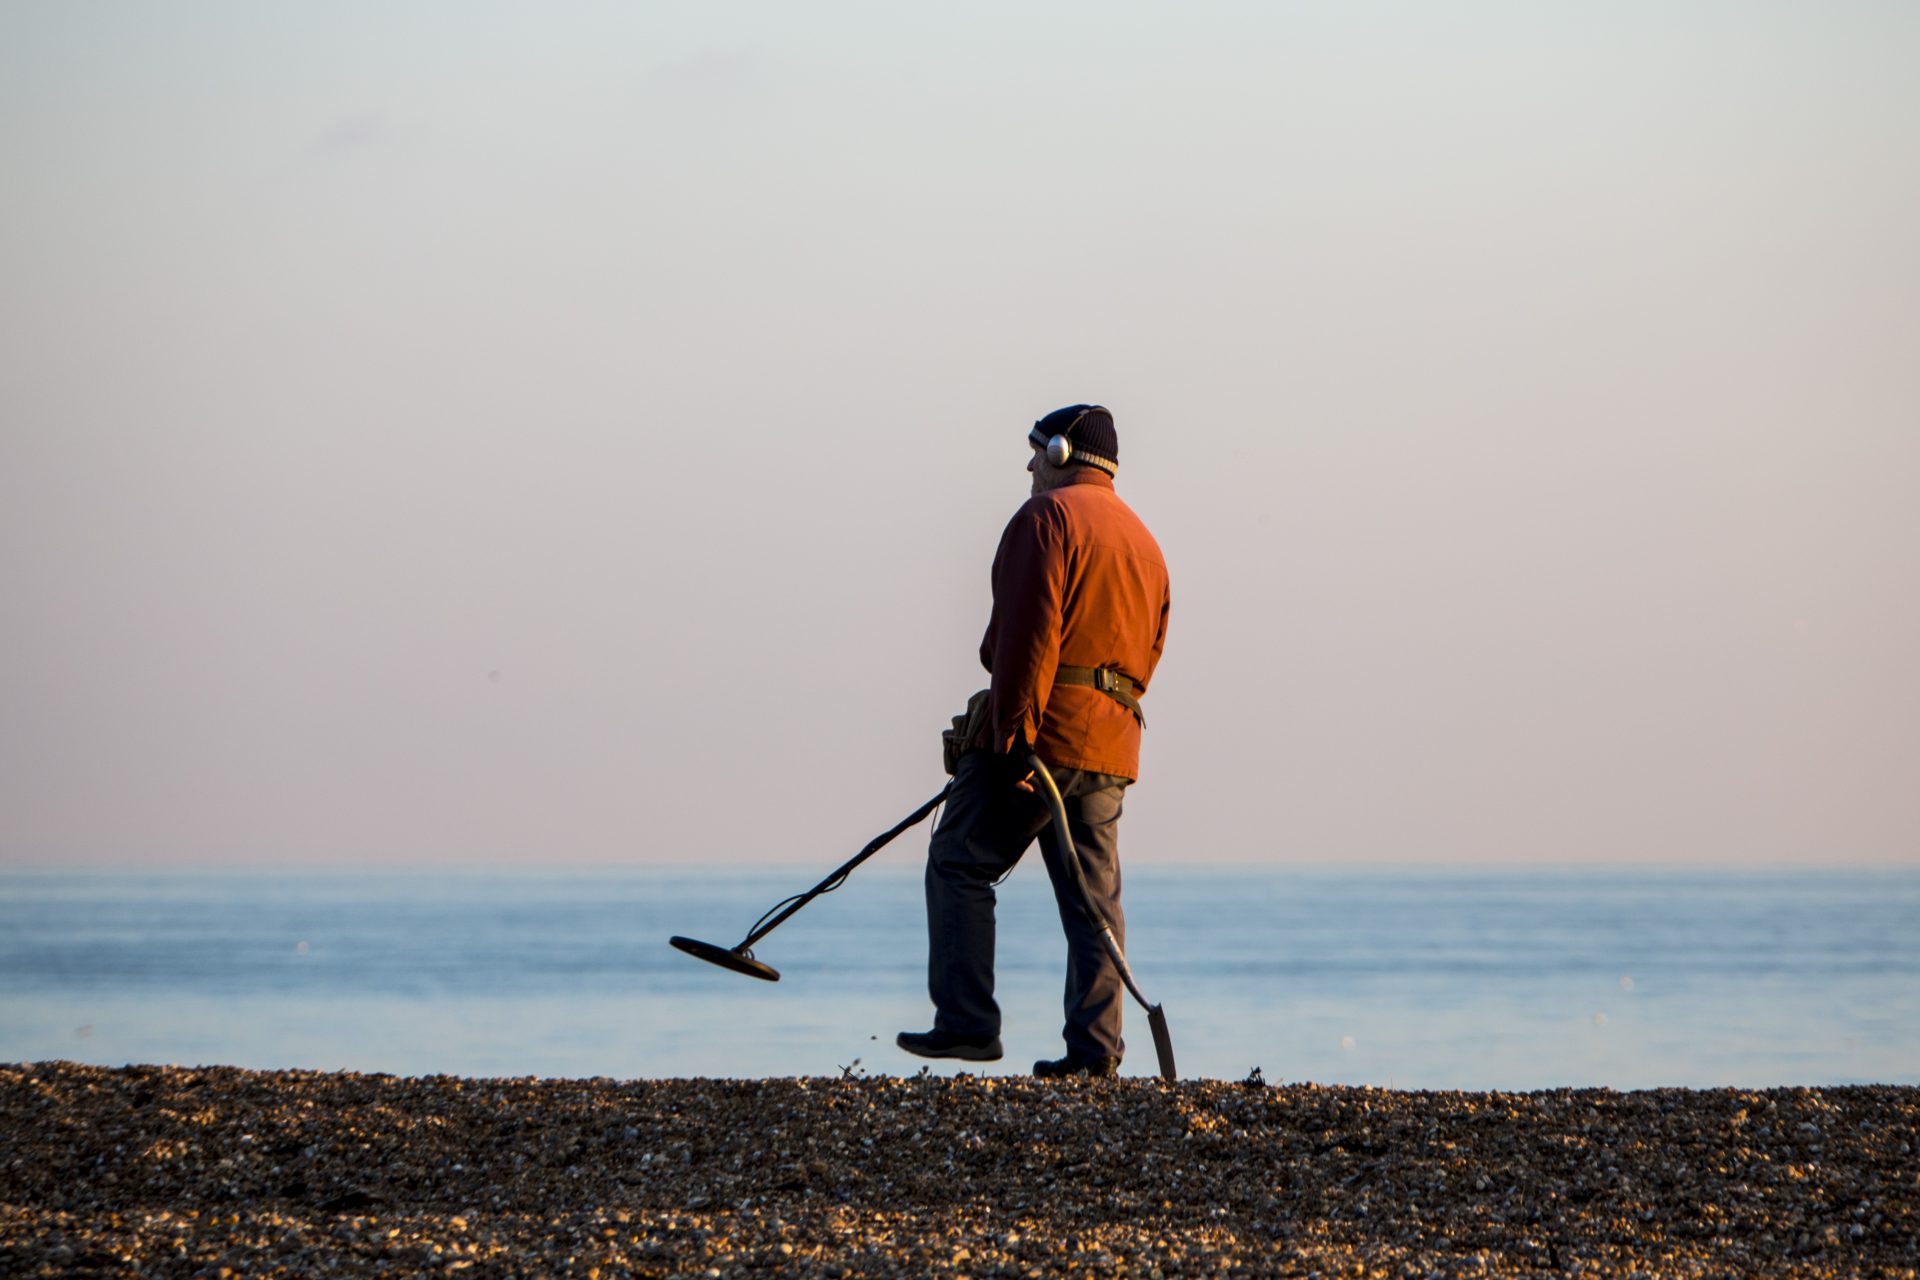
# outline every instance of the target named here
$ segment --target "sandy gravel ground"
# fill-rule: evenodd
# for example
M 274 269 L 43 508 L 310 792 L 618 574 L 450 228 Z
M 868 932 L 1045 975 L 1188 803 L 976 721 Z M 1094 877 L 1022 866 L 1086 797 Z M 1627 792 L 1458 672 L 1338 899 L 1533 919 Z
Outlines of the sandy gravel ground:
M 48 1063 L 0 1067 L 0 1276 L 620 1275 L 1330 1276 L 1915 1276 L 1920 1264 L 1920 1090 L 1904 1087 L 1730 1091 L 1424 1093 L 1242 1082 L 1041 1082 L 1012 1077 L 805 1079 L 750 1081 L 479 1080 Z

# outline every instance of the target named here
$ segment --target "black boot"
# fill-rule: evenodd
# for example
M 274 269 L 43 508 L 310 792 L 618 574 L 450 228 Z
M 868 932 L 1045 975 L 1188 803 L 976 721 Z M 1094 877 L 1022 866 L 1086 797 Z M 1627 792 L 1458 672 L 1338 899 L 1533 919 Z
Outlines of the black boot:
M 998 1061 L 1004 1054 L 999 1037 L 969 1038 L 961 1037 L 936 1029 L 925 1033 L 902 1032 L 897 1035 L 896 1042 L 899 1047 L 922 1057 L 958 1059 L 973 1061 Z

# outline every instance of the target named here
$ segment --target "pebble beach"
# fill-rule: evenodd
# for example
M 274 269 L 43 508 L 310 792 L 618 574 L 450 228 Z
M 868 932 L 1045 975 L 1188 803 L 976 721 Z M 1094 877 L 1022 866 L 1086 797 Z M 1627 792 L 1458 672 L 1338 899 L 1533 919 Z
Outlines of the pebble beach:
M 0 1067 L 0 1275 L 25 1276 L 702 1276 L 1694 1276 L 1767 1275 L 1915 1277 L 1920 1266 L 1920 1089 L 1904 1087 L 1634 1092 L 1437 1093 L 1247 1081 L 1039 1081 L 1012 1075 L 688 1080 L 474 1079 L 178 1067 L 103 1068 L 55 1062 Z

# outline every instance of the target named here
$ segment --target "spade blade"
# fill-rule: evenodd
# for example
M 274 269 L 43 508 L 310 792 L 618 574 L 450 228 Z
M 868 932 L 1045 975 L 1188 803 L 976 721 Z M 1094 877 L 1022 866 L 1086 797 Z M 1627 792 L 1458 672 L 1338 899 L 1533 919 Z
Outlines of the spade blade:
M 1154 1043 L 1161 1075 L 1164 1080 L 1173 1081 L 1177 1079 L 1177 1074 L 1169 1027 L 1162 1006 L 1155 1004 L 1148 1009 L 1148 1021 Z

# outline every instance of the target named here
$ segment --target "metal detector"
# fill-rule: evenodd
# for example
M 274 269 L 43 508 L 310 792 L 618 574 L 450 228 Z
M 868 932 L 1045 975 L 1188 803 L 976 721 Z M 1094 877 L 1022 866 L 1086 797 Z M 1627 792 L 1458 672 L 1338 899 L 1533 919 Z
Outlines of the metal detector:
M 950 784 L 897 824 L 868 843 L 859 853 L 836 869 L 811 889 L 783 900 L 761 917 L 738 945 L 728 948 L 682 936 L 673 936 L 669 940 L 672 946 L 698 958 L 739 973 L 769 981 L 779 981 L 780 972 L 752 955 L 752 946 L 817 897 L 840 887 L 851 872 L 901 833 L 921 821 L 946 798 Z
M 1079 895 L 1083 911 L 1094 926 L 1128 990 L 1146 1011 L 1162 1078 L 1172 1082 L 1177 1076 L 1170 1031 L 1162 1006 L 1149 1000 L 1138 984 L 1108 923 L 1094 905 L 1071 833 L 1063 798 L 1047 767 L 1035 752 L 1028 759 L 1045 791 L 1065 862 Z
M 814 899 L 841 886 L 852 871 L 904 831 L 926 818 L 947 797 L 951 782 L 913 812 L 879 836 L 811 889 L 780 901 L 756 922 L 741 942 L 730 948 L 678 935 L 669 938 L 671 946 L 720 967 L 767 981 L 779 981 L 780 972 L 754 956 L 750 948 Z M 1065 861 L 1085 914 L 1095 927 L 1125 986 L 1147 1013 L 1161 1076 L 1170 1081 L 1177 1079 L 1172 1042 L 1163 1006 L 1150 1001 L 1140 988 L 1107 921 L 1094 906 L 1071 833 L 1063 799 L 1047 767 L 1035 753 L 1028 759 L 1042 784 Z

